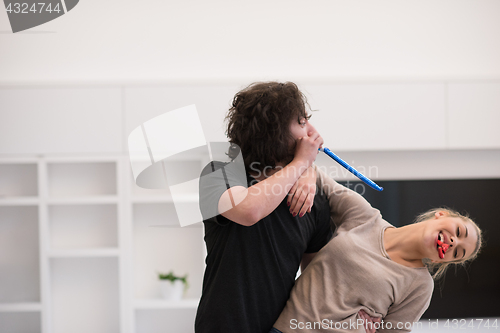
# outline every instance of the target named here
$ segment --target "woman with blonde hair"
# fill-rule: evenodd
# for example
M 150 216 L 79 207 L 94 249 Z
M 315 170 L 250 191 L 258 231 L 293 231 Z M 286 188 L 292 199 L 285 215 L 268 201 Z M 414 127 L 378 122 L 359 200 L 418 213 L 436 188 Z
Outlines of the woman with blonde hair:
M 434 284 L 432 279 L 442 276 L 449 265 L 462 263 L 475 259 L 481 247 L 481 231 L 471 219 L 449 209 L 433 209 L 419 216 L 415 223 L 396 228 L 383 219 L 379 211 L 371 206 L 361 195 L 339 184 L 316 168 L 318 189 L 327 195 L 330 206 L 331 220 L 337 228 L 333 238 L 315 257 L 297 280 L 286 305 L 270 332 L 358 332 L 411 331 L 413 324 L 418 321 L 430 303 Z

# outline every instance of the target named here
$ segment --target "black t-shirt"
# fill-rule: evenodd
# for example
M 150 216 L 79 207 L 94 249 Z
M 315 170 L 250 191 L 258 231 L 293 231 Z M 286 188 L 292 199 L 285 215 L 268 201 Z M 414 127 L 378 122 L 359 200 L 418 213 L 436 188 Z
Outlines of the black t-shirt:
M 232 167 L 231 163 L 212 162 L 205 167 L 200 178 L 200 206 L 204 220 L 205 240 L 207 248 L 206 269 L 204 277 L 202 295 L 196 316 L 195 329 L 196 333 L 224 333 L 228 332 L 249 333 L 266 333 L 270 330 L 282 311 L 289 297 L 303 254 L 318 252 L 330 239 L 332 235 L 328 202 L 325 196 L 318 193 L 315 197 L 311 213 L 307 213 L 302 217 L 293 217 L 289 211 L 286 197 L 273 212 L 252 226 L 248 227 L 232 222 L 221 215 L 216 215 L 219 198 L 229 187 L 239 185 L 247 187 L 257 183 L 250 175 L 245 174 L 247 184 L 242 184 L 241 172 Z

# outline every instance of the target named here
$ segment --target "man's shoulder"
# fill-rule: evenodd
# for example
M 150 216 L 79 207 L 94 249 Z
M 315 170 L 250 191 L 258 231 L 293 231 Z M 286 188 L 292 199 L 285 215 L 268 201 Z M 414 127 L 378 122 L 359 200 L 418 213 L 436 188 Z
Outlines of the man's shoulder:
M 317 210 L 321 211 L 325 211 L 329 213 L 330 209 L 329 205 L 329 201 L 327 195 L 322 191 L 317 191 L 315 195 L 314 200 L 313 209 L 315 206 Z

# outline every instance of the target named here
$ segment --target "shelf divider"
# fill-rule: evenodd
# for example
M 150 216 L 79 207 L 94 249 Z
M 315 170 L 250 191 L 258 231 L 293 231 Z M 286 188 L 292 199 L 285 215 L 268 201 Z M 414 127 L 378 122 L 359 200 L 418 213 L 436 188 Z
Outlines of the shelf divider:
M 25 303 L 0 303 L 0 312 L 41 312 L 42 310 L 42 304 L 38 302 L 27 302 Z
M 196 309 L 199 303 L 199 299 L 184 299 L 176 301 L 173 301 L 161 299 L 136 299 L 134 303 L 135 310 L 148 309 Z
M 121 254 L 119 248 L 97 248 L 93 249 L 54 249 L 47 251 L 47 256 L 50 258 L 70 258 L 103 257 L 117 257 Z

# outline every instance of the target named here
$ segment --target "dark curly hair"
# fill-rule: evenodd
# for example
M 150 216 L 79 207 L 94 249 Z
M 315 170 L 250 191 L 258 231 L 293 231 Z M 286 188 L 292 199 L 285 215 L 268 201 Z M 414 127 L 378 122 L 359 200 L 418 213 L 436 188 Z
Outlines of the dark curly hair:
M 239 146 L 241 150 L 247 171 L 250 167 L 254 170 L 263 170 L 267 167 L 275 168 L 278 163 L 282 162 L 286 164 L 292 161 L 294 156 L 295 142 L 290 132 L 290 124 L 294 119 L 309 118 L 306 111 L 307 99 L 294 83 L 290 82 L 281 83 L 277 82 L 256 82 L 238 92 L 234 97 L 231 107 L 226 115 L 227 127 L 226 134 L 230 142 Z

